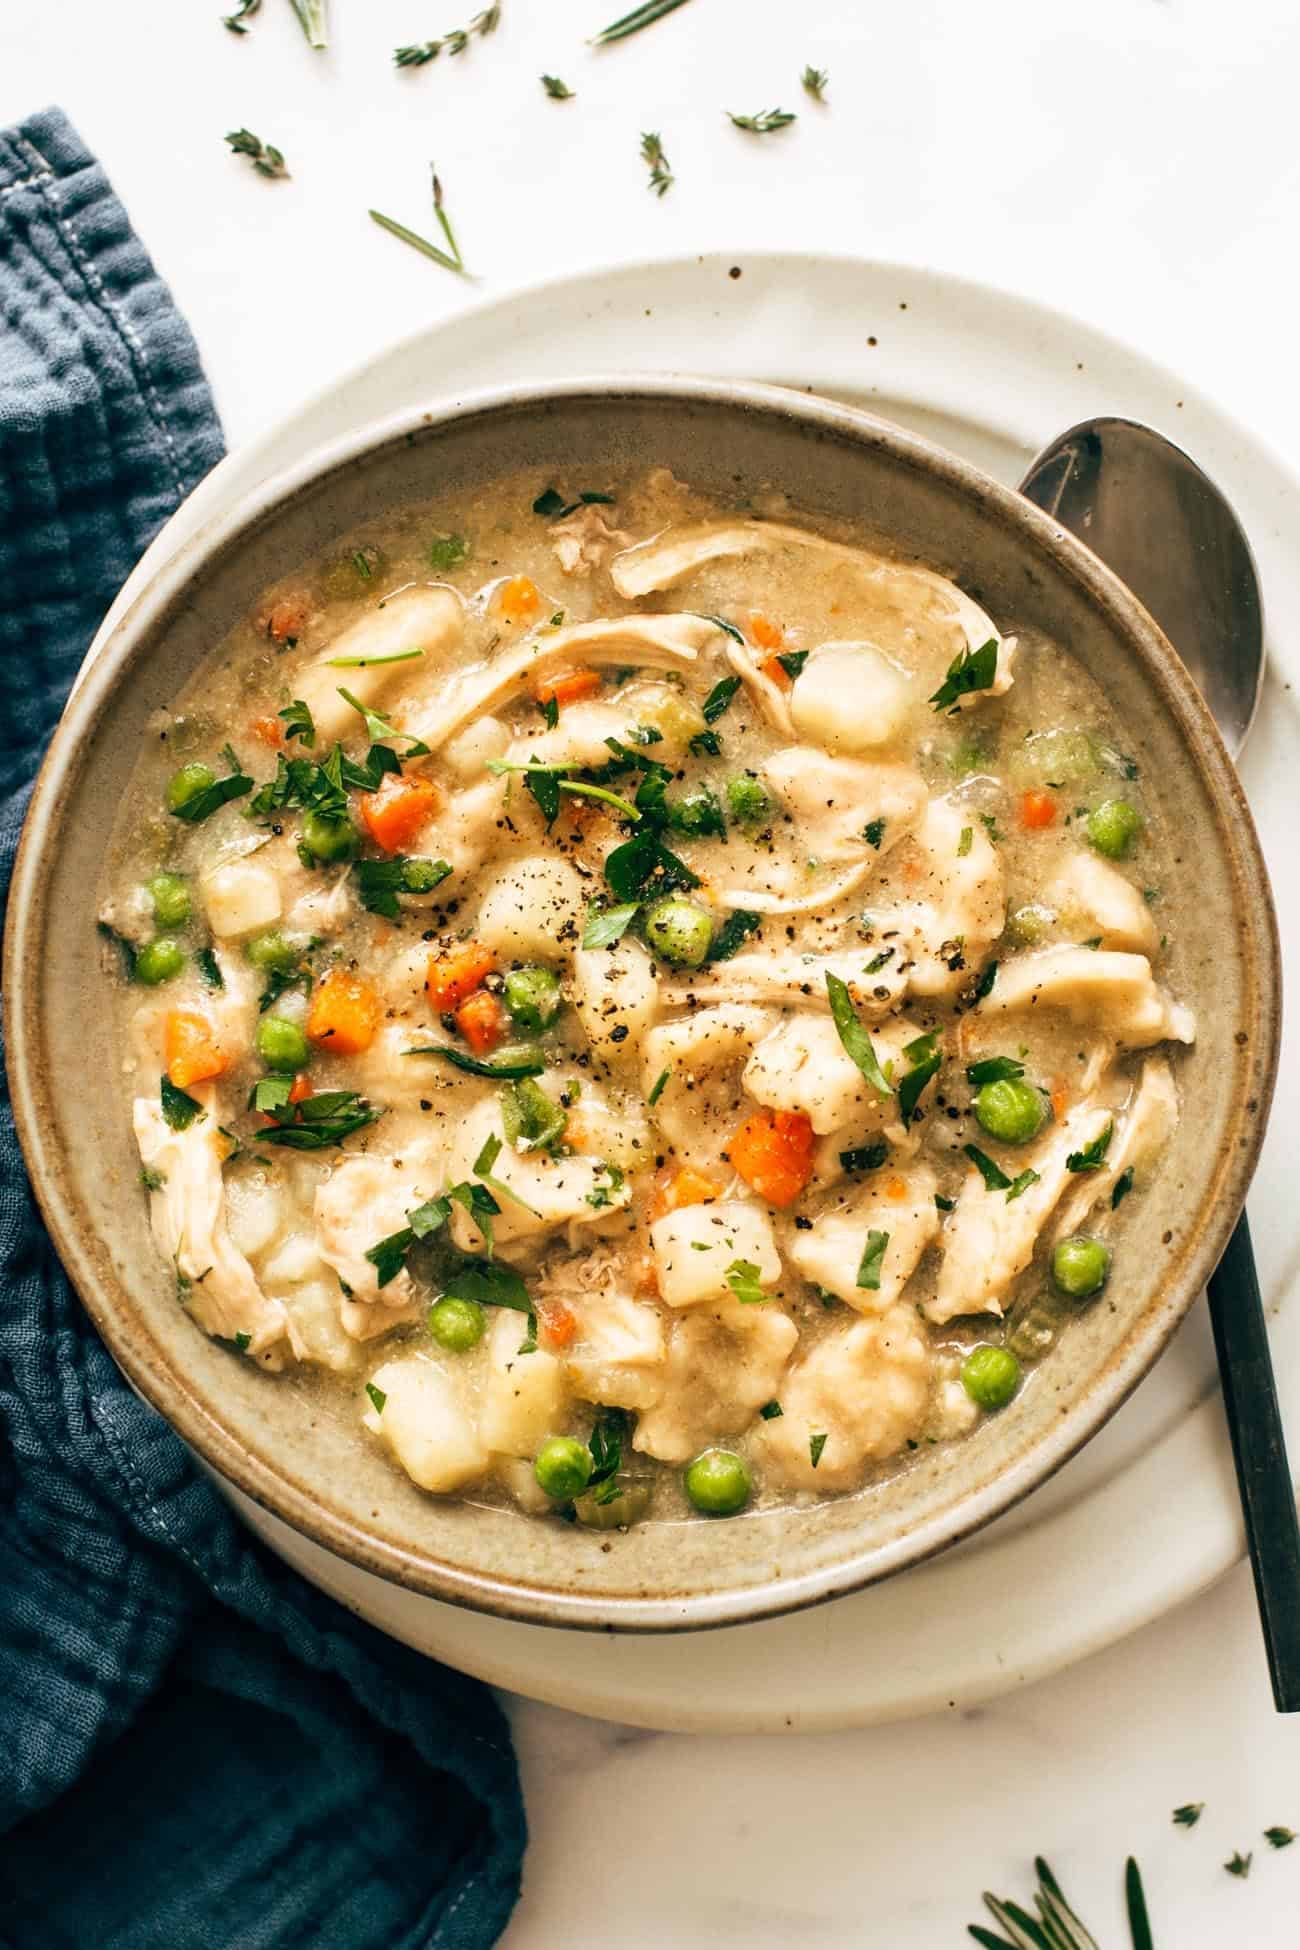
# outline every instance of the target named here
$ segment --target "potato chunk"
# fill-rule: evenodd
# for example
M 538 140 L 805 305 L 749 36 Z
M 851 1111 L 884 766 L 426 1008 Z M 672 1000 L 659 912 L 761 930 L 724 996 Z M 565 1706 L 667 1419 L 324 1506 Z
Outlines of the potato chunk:
M 484 894 L 474 932 L 477 940 L 506 960 L 552 959 L 577 943 L 579 923 L 585 904 L 582 883 L 572 866 L 559 855 L 535 855 L 512 864 L 495 879 Z
M 220 938 L 240 938 L 273 926 L 281 919 L 282 903 L 279 878 L 272 868 L 254 859 L 245 858 L 228 862 L 203 876 L 200 887 L 205 912 L 213 934 Z
M 511 1310 L 498 1309 L 487 1339 L 488 1364 L 480 1426 L 481 1441 L 493 1452 L 520 1457 L 534 1457 L 547 1437 L 556 1433 L 565 1413 L 567 1394 L 563 1365 L 556 1357 L 541 1349 L 526 1354 L 519 1352 L 529 1333 L 526 1317 Z
M 800 735 L 832 751 L 864 752 L 887 744 L 898 736 L 907 715 L 912 687 L 910 677 L 870 643 L 828 643 L 812 653 L 794 684 L 790 700 L 791 716 Z
M 374 1374 L 369 1385 L 382 1399 L 382 1409 L 371 1395 L 362 1424 L 386 1444 L 401 1467 L 422 1488 L 439 1494 L 454 1491 L 477 1479 L 487 1467 L 488 1455 L 478 1438 L 455 1385 L 447 1373 L 433 1361 L 417 1356 L 385 1363 Z
M 773 1475 L 793 1488 L 829 1491 L 851 1488 L 859 1481 L 867 1464 L 894 1456 L 922 1426 L 930 1399 L 933 1358 L 927 1339 L 908 1308 L 899 1307 L 882 1316 L 863 1319 L 823 1337 L 785 1379 L 780 1391 L 782 1417 L 762 1424 L 756 1440 Z

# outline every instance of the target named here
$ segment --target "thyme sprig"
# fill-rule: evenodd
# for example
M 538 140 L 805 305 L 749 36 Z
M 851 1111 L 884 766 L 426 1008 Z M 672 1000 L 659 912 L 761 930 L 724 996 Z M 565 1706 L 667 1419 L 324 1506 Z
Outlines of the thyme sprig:
M 640 154 L 649 169 L 649 188 L 661 198 L 665 194 L 675 180 L 658 132 L 642 132 Z
M 757 134 L 765 134 L 777 131 L 790 125 L 798 119 L 795 113 L 778 108 L 774 108 L 751 115 L 739 115 L 731 111 L 727 111 L 728 118 L 737 129 Z
M 548 97 L 554 100 L 569 100 L 574 98 L 575 92 L 559 76 L 544 74 L 539 79 Z
M 641 4 L 600 31 L 590 43 L 594 46 L 604 46 L 617 42 L 658 21 L 685 4 L 685 0 L 644 0 Z
M 801 84 L 806 92 L 815 100 L 822 104 L 825 100 L 825 92 L 828 85 L 829 75 L 827 71 L 818 69 L 810 64 L 804 67 L 801 77 Z
M 309 45 L 316 50 L 326 49 L 328 42 L 326 0 L 290 0 Z
M 234 154 L 248 158 L 256 172 L 267 178 L 283 178 L 290 175 L 282 151 L 272 145 L 263 143 L 261 139 L 246 128 L 227 133 L 224 138 Z
M 495 31 L 500 22 L 501 8 L 499 4 L 491 4 L 474 16 L 466 27 L 454 29 L 440 37 L 400 47 L 394 51 L 394 62 L 400 68 L 418 67 L 434 61 L 443 53 L 453 57 L 465 51 L 472 39 L 485 37 Z
M 431 164 L 432 199 L 434 215 L 448 246 L 447 250 L 392 218 L 372 208 L 367 213 L 376 224 L 442 266 L 462 276 L 469 276 L 461 251 L 446 211 L 442 187 L 435 166 Z
M 258 12 L 262 0 L 240 0 L 233 14 L 221 17 L 222 24 L 234 33 L 244 36 L 248 31 L 245 21 Z

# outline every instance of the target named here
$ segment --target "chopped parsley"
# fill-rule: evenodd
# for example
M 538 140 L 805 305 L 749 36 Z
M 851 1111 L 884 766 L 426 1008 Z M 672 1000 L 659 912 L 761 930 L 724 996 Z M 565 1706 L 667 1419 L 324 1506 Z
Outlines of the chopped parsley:
M 531 1314 L 533 1309 L 526 1285 L 518 1273 L 497 1261 L 469 1260 L 455 1272 L 443 1288 L 443 1296 L 471 1301 L 481 1305 L 493 1305 Z
M 166 1175 L 151 1167 L 144 1167 L 140 1173 L 140 1182 L 144 1189 L 151 1193 L 163 1189 L 166 1183 Z
M 825 977 L 831 1013 L 840 1041 L 846 1053 L 859 1069 L 870 1086 L 884 1099 L 892 1095 L 891 1087 L 881 1068 L 869 1035 L 857 1017 L 848 988 L 842 979 L 828 971 Z
M 721 744 L 718 735 L 713 730 L 707 730 L 691 737 L 689 741 L 689 749 L 692 755 L 702 757 L 707 756 L 718 757 L 721 753 Z
M 286 741 L 296 736 L 307 749 L 314 746 L 316 736 L 314 722 L 310 709 L 303 700 L 296 699 L 277 713 L 286 726 L 284 734 Z
M 1250 1872 L 1253 1856 L 1251 1852 L 1243 1854 L 1239 1851 L 1235 1851 L 1230 1859 L 1223 1864 L 1225 1870 L 1231 1875 L 1243 1880 L 1247 1878 Z
M 956 851 L 959 858 L 969 855 L 973 842 L 973 828 L 968 826 L 961 829 Z
M 651 1089 L 647 1098 L 648 1105 L 652 1108 L 657 1104 L 671 1076 L 671 1068 L 665 1068 L 659 1075 Z
M 815 1470 L 819 1465 L 828 1437 L 826 1432 L 817 1432 L 810 1434 L 809 1448 L 811 1467 Z
M 399 895 L 421 895 L 432 891 L 451 874 L 452 868 L 445 860 L 396 855 L 390 858 L 360 860 L 356 866 L 358 895 L 363 907 L 393 921 L 400 917 Z
M 245 1331 L 238 1331 L 234 1337 L 234 1345 L 239 1352 L 246 1352 L 251 1344 L 251 1335 Z
M 944 1195 L 936 1193 L 934 1201 L 936 1208 L 943 1213 L 949 1213 L 955 1209 L 956 1201 Z
M 366 1382 L 365 1391 L 371 1403 L 376 1414 L 382 1415 L 387 1399 L 387 1393 L 380 1389 L 371 1382 Z
M 971 999 L 973 1004 L 977 1004 L 988 996 L 994 987 L 999 966 L 998 960 L 989 962 L 973 987 Z
M 762 1303 L 766 1298 L 760 1283 L 760 1269 L 756 1263 L 745 1260 L 735 1260 L 729 1266 L 724 1277 L 729 1290 L 742 1305 L 752 1305 Z
M 748 938 L 762 926 L 762 916 L 740 908 L 731 912 L 711 944 L 707 957 L 708 962 L 724 961 L 733 957 Z
M 742 631 L 736 625 L 720 615 L 699 613 L 702 620 L 710 623 L 738 644 L 745 645 L 746 640 Z M 725 708 L 725 703 L 729 701 L 739 683 L 739 679 L 723 680 L 732 686 L 723 705 L 719 707 L 719 711 Z
M 997 639 L 991 639 L 974 652 L 967 645 L 949 666 L 944 683 L 928 700 L 935 710 L 957 710 L 960 698 L 973 692 L 989 689 L 995 681 L 998 657 Z
M 909 1059 L 909 1067 L 900 1080 L 898 1087 L 899 1110 L 904 1124 L 909 1124 L 915 1119 L 920 1096 L 942 1065 L 942 1052 L 939 1046 L 939 1031 L 935 1030 L 915 1039 L 904 1047 L 903 1054 Z
M 465 537 L 458 534 L 447 534 L 434 537 L 428 545 L 427 556 L 430 566 L 437 571 L 448 571 L 458 566 L 469 554 L 469 544 Z
M 1114 1132 L 1113 1120 L 1092 1142 L 1079 1151 L 1070 1153 L 1067 1158 L 1067 1169 L 1072 1173 L 1085 1173 L 1102 1169 Z
M 585 921 L 581 945 L 585 950 L 611 946 L 619 941 L 639 912 L 639 902 L 629 901 L 615 906 L 603 908 L 590 907 Z
M 880 1289 L 883 1258 L 891 1235 L 885 1231 L 873 1229 L 868 1232 L 866 1243 L 857 1272 L 856 1285 L 859 1289 L 876 1291 Z
M 1286 1827 L 1276 1826 L 1263 1830 L 1265 1838 L 1273 1848 L 1278 1850 L 1290 1846 L 1296 1839 L 1295 1832 Z
M 988 1083 L 1022 1078 L 1025 1072 L 1023 1063 L 1005 1056 L 997 1056 L 976 1061 L 966 1068 L 966 1077 L 969 1084 L 976 1088 Z
M 205 947 L 196 953 L 195 960 L 205 985 L 215 990 L 221 990 L 225 988 L 224 977 L 211 947 Z
M 576 512 L 585 505 L 612 505 L 615 500 L 615 495 L 601 491 L 581 491 L 575 500 L 567 502 L 553 485 L 548 487 L 533 501 L 532 512 L 549 520 L 558 520 Z
M 1113 1188 L 1111 1196 L 1111 1209 L 1115 1211 L 1132 1189 L 1134 1180 L 1134 1169 L 1131 1165 L 1121 1173 Z
M 881 817 L 868 822 L 863 831 L 863 836 L 872 847 L 878 850 L 881 846 L 887 821 Z
M 863 1172 L 877 1170 L 886 1163 L 890 1154 L 890 1147 L 883 1139 L 863 1146 L 841 1151 L 839 1155 L 839 1163 L 846 1172 Z
M 794 680 L 801 674 L 810 653 L 806 650 L 793 652 L 778 653 L 777 662 L 790 678 Z
M 541 1074 L 545 1068 L 545 1057 L 539 1050 L 521 1048 L 508 1051 L 494 1060 L 480 1059 L 450 1045 L 426 1045 L 409 1048 L 402 1054 L 409 1056 L 430 1054 L 440 1057 L 467 1074 L 499 1080 L 517 1079 Z
M 740 687 L 741 679 L 735 675 L 720 679 L 703 702 L 702 711 L 706 724 L 712 725 L 727 711 Z M 710 619 L 718 622 L 720 629 L 728 627 L 717 619 Z
M 1039 1181 L 1041 1175 L 1031 1168 L 1027 1168 L 1016 1177 L 1008 1187 L 1006 1195 L 1008 1203 L 1020 1197 L 1030 1186 Z
M 199 1118 L 205 1115 L 203 1107 L 194 1097 L 173 1085 L 168 1075 L 164 1073 L 160 1079 L 160 1093 L 161 1107 L 164 1120 L 172 1130 L 185 1131 Z
M 783 1415 L 783 1411 L 778 1401 L 773 1400 L 764 1404 L 759 1410 L 760 1418 L 766 1421 L 780 1419 Z
M 596 1210 L 604 1210 L 610 1208 L 623 1189 L 625 1182 L 625 1174 L 618 1166 L 607 1160 L 601 1162 L 594 1180 L 592 1190 L 585 1195 L 585 1201 Z
M 663 844 L 655 832 L 646 830 L 612 850 L 605 860 L 604 869 L 607 884 L 621 902 L 638 902 L 647 897 L 679 888 L 688 889 L 699 885 L 699 879 L 684 862 Z
M 1174 1824 L 1190 1829 L 1195 1826 L 1204 1811 L 1205 1803 L 1201 1802 L 1182 1805 L 1173 1811 L 1172 1820 Z
M 260 1142 L 300 1151 L 320 1150 L 341 1143 L 350 1135 L 376 1121 L 383 1114 L 355 1091 L 338 1090 L 318 1093 L 288 1108 L 289 1115 L 261 1134 Z
M 174 816 L 192 825 L 206 819 L 226 804 L 253 791 L 254 779 L 242 770 L 232 748 L 227 744 L 222 754 L 229 768 L 228 775 L 190 795 L 180 805 L 168 808 Z
M 366 669 L 421 659 L 425 654 L 424 648 L 412 648 L 408 650 L 386 653 L 382 655 L 360 655 L 335 657 L 325 660 L 329 668 L 351 668 Z
M 386 738 L 400 738 L 408 741 L 407 758 L 413 758 L 429 754 L 430 749 L 427 744 L 398 731 L 389 721 L 366 705 L 345 687 L 338 686 L 339 695 L 362 717 L 371 741 L 380 741 Z
M 985 1187 L 991 1191 L 1010 1191 L 1013 1182 L 987 1154 L 973 1144 L 966 1144 L 963 1148 L 964 1153 L 978 1169 L 984 1181 Z

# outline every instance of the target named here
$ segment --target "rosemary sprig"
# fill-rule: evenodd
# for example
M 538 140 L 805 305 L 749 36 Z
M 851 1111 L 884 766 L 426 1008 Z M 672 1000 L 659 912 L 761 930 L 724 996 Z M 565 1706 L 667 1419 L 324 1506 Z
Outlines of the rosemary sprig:
M 284 178 L 289 174 L 283 154 L 273 145 L 265 144 L 249 130 L 243 128 L 226 134 L 225 139 L 234 154 L 248 158 L 256 172 L 267 178 Z
M 984 1902 L 1004 1936 L 977 1924 L 968 1926 L 970 1936 L 986 1950 L 1100 1950 L 1097 1941 L 1070 1905 L 1048 1864 L 1040 1856 L 1034 1859 L 1038 1882 L 1034 1898 L 1036 1914 L 1031 1914 L 1012 1901 L 984 1892 Z M 1129 1857 L 1125 1869 L 1125 1895 L 1132 1950 L 1154 1950 L 1153 1941 L 1140 1871 L 1134 1858 Z
M 554 100 L 568 100 L 574 98 L 575 92 L 559 77 L 547 74 L 543 74 L 540 78 L 541 83 L 548 97 Z
M 727 110 L 728 118 L 737 129 L 758 134 L 772 133 L 797 121 L 797 114 L 779 108 L 775 108 L 752 115 L 740 115 Z
M 431 165 L 432 196 L 434 216 L 450 249 L 444 250 L 436 244 L 383 213 L 371 208 L 368 213 L 379 226 L 442 266 L 460 275 L 468 275 L 460 249 L 445 208 L 442 187 L 435 167 Z
M 643 3 L 602 30 L 593 38 L 592 45 L 601 46 L 612 44 L 658 21 L 684 4 L 686 0 L 643 0 Z
M 320 50 L 326 48 L 328 43 L 326 0 L 290 0 L 309 45 L 314 49 Z
M 824 103 L 829 77 L 829 72 L 815 68 L 809 63 L 801 74 L 801 83 L 804 89 L 812 98 L 820 103 Z
M 261 0 L 240 0 L 233 14 L 221 17 L 223 25 L 232 32 L 241 35 L 247 34 L 248 29 L 244 22 L 259 10 Z
M 648 187 L 661 198 L 671 186 L 675 179 L 663 148 L 659 134 L 654 132 L 642 132 L 640 154 L 650 171 Z
M 501 18 L 500 4 L 491 4 L 474 16 L 466 27 L 452 30 L 441 37 L 397 48 L 394 52 L 395 65 L 402 68 L 422 66 L 437 59 L 444 52 L 450 56 L 458 55 L 467 48 L 474 37 L 484 37 L 496 30 Z

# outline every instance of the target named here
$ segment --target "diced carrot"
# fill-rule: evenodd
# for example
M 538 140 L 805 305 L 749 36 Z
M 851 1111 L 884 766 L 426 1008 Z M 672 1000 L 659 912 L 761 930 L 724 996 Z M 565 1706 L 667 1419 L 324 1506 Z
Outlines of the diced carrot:
M 527 576 L 520 575 L 508 578 L 501 586 L 497 595 L 497 605 L 504 620 L 511 624 L 528 621 L 537 614 L 541 606 L 541 595 L 535 583 Z
M 758 648 L 773 652 L 780 650 L 784 644 L 784 631 L 779 625 L 760 613 L 751 613 L 748 620 L 749 633 L 752 640 Z
M 187 1089 L 192 1085 L 222 1075 L 228 1066 L 228 1059 L 219 1046 L 212 1023 L 202 1012 L 178 1009 L 167 1012 L 164 1025 L 164 1046 L 167 1075 L 177 1089 Z
M 277 716 L 263 716 L 254 720 L 250 727 L 252 735 L 271 749 L 278 749 L 283 745 L 285 726 Z
M 306 1026 L 308 1039 L 330 1054 L 353 1055 L 369 1049 L 384 1013 L 380 996 L 363 978 L 344 968 L 334 968 L 323 977 L 313 995 Z
M 459 945 L 444 955 L 431 955 L 426 980 L 426 992 L 433 1009 L 439 1013 L 455 1009 L 482 984 L 486 976 L 496 968 L 496 959 L 492 952 L 476 942 L 470 941 Z
M 299 1072 L 294 1078 L 289 1094 L 289 1100 L 290 1104 L 296 1104 L 310 1098 L 313 1094 L 313 1088 L 308 1078 L 304 1072 Z
M 1050 791 L 1033 789 L 1023 793 L 1020 805 L 1020 817 L 1022 826 L 1029 830 L 1040 830 L 1049 827 L 1055 822 L 1057 810 L 1056 800 Z
M 902 1202 L 907 1197 L 907 1183 L 901 1176 L 892 1176 L 886 1183 L 884 1188 L 886 1197 L 895 1202 Z
M 773 655 L 763 661 L 760 672 L 779 688 L 789 690 L 793 681 L 777 655 Z
M 720 1194 L 720 1187 L 711 1177 L 690 1167 L 682 1167 L 667 1176 L 657 1187 L 647 1208 L 647 1222 L 652 1223 L 674 1210 L 716 1200 Z
M 397 775 L 386 774 L 377 792 L 363 795 L 360 802 L 361 816 L 374 843 L 389 853 L 397 853 L 410 846 L 429 819 L 444 804 L 444 795 L 433 781 L 414 775 Z
M 310 600 L 304 593 L 280 598 L 260 621 L 265 631 L 275 642 L 287 642 L 295 639 L 303 633 L 311 612 Z
M 907 859 L 902 866 L 902 876 L 909 884 L 916 885 L 923 877 L 923 869 L 920 862 L 914 859 Z
M 570 1346 L 576 1337 L 578 1324 L 576 1316 L 565 1302 L 556 1300 L 542 1300 L 537 1303 L 537 1314 L 541 1337 L 551 1348 L 564 1349 Z
M 608 1147 L 608 1128 L 602 1129 L 576 1110 L 568 1112 L 563 1139 L 567 1146 L 576 1152 L 591 1155 L 602 1155 Z
M 548 678 L 539 677 L 534 687 L 534 695 L 539 705 L 554 702 L 562 706 L 593 696 L 600 690 L 602 681 L 600 673 L 596 669 L 585 668 L 561 673 Z
M 501 1043 L 506 1033 L 506 1020 L 504 1008 L 499 999 L 488 990 L 480 988 L 470 995 L 455 1011 L 456 1028 L 477 1056 L 486 1056 Z
M 1069 1104 L 1069 1091 L 1068 1086 L 1064 1078 L 1059 1077 L 1054 1079 L 1050 1095 L 1050 1099 L 1053 1115 L 1058 1121 L 1064 1116 Z
M 744 1122 L 730 1142 L 728 1154 L 735 1171 L 768 1203 L 781 1207 L 788 1206 L 802 1193 L 812 1175 L 814 1139 L 811 1123 L 805 1114 L 762 1109 Z

